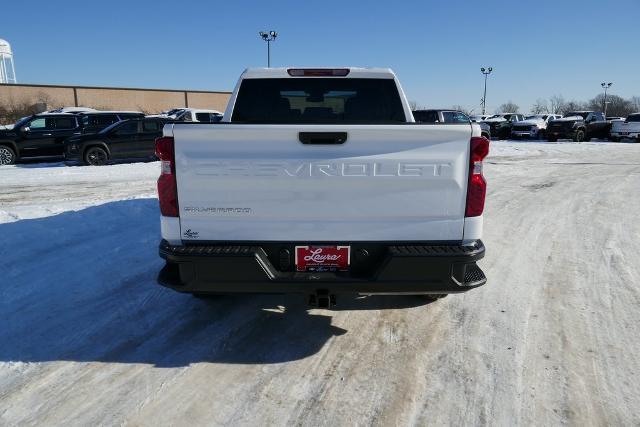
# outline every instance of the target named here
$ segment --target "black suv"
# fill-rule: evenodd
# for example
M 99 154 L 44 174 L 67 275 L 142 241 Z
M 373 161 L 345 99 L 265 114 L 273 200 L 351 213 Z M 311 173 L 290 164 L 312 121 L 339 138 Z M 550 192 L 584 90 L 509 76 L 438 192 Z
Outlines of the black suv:
M 117 122 L 95 134 L 73 136 L 64 142 L 64 152 L 65 160 L 69 163 L 81 163 L 89 165 L 103 165 L 112 160 L 137 158 L 141 159 L 152 158 L 155 153 L 155 139 L 161 136 L 163 127 L 167 120 L 160 118 L 145 118 L 141 119 L 133 119 Z
M 559 139 L 571 139 L 576 142 L 588 141 L 593 138 L 600 138 L 604 139 L 608 138 L 611 126 L 611 122 L 606 121 L 604 114 L 600 112 L 588 111 L 567 112 L 562 119 L 554 120 L 549 122 L 547 128 L 547 140 L 553 143 Z
M 66 113 L 52 114 L 33 115 L 19 120 L 12 129 L 0 130 L 0 164 L 14 164 L 19 158 L 42 157 L 61 156 L 64 150 L 63 141 L 72 135 L 80 133 L 80 126 L 78 116 Z
M 500 140 L 506 139 L 510 138 L 513 125 L 518 122 L 524 120 L 524 115 L 519 113 L 502 113 L 489 117 L 486 121 L 482 122 L 488 124 L 490 128 L 490 135 Z
M 139 112 L 98 111 L 95 112 L 86 112 L 78 114 L 80 118 L 80 124 L 83 134 L 96 133 L 110 125 L 119 121 L 137 118 L 143 118 L 145 114 Z
M 45 113 L 26 117 L 18 121 L 12 129 L 0 130 L 0 165 L 13 163 L 22 158 L 49 157 L 58 157 L 64 154 L 64 140 L 74 135 L 95 133 L 114 123 L 131 118 L 144 118 L 143 113 L 135 112 L 109 112 L 98 111 L 94 112 L 68 113 Z

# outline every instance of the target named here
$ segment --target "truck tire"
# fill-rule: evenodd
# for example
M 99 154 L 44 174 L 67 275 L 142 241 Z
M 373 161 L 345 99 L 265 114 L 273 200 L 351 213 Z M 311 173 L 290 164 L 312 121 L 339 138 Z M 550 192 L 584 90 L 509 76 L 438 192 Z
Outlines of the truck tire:
M 585 134 L 584 130 L 580 129 L 578 129 L 575 133 L 573 139 L 574 142 L 583 142 L 585 138 Z
M 620 138 L 618 137 L 611 136 L 607 139 L 611 142 L 619 142 L 620 140 Z
M 546 131 L 543 129 L 539 131 L 537 137 L 538 140 L 542 140 L 546 139 Z
M 98 146 L 92 146 L 87 149 L 84 154 L 84 163 L 87 165 L 96 166 L 100 166 L 106 164 L 109 159 L 108 153 L 102 148 Z
M 15 163 L 16 159 L 16 154 L 12 148 L 8 146 L 4 145 L 0 145 L 0 165 L 10 165 Z
M 547 140 L 550 142 L 557 142 L 558 138 L 556 136 L 552 135 L 550 136 L 549 136 Z

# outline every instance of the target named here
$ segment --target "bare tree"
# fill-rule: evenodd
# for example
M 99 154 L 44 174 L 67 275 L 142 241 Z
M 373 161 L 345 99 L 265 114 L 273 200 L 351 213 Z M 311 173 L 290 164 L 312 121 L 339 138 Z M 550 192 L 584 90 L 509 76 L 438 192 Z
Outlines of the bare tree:
M 410 100 L 409 103 L 409 105 L 412 111 L 414 111 L 420 109 L 420 108 L 419 104 L 415 101 L 414 100 Z
M 548 113 L 549 111 L 548 103 L 546 99 L 543 99 L 539 98 L 539 100 L 538 98 L 532 107 L 530 111 L 534 114 Z
M 570 112 L 583 110 L 588 108 L 583 103 L 573 100 L 572 101 L 566 102 L 563 106 L 561 110 L 561 114 L 565 115 Z
M 630 101 L 634 111 L 632 112 L 640 112 L 640 96 L 634 96 L 630 98 Z
M 517 113 L 519 110 L 519 106 L 511 101 L 507 101 L 509 102 L 500 105 L 496 111 L 498 113 Z
M 607 115 L 612 116 L 618 116 L 625 117 L 634 112 L 635 108 L 631 100 L 628 100 L 616 95 L 610 94 L 607 97 Z M 590 110 L 600 111 L 604 111 L 604 94 L 599 94 L 588 102 L 588 106 Z
M 550 98 L 549 104 L 549 108 L 548 112 L 552 114 L 559 114 L 564 110 L 565 104 L 564 98 L 560 95 L 555 95 Z

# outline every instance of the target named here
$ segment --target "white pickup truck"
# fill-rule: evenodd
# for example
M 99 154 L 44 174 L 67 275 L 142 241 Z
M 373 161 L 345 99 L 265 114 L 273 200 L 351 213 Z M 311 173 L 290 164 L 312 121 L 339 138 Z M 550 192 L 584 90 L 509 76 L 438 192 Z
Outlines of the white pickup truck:
M 614 141 L 619 141 L 625 138 L 635 139 L 640 143 L 640 113 L 635 113 L 629 115 L 625 120 L 621 121 L 613 121 L 611 130 L 609 140 Z
M 166 262 L 158 277 L 158 283 L 178 291 L 201 295 L 227 293 L 306 293 L 311 303 L 325 308 L 333 305 L 338 293 L 440 295 L 461 292 L 483 285 L 487 279 L 476 263 L 486 252 L 481 237 L 486 186 L 481 164 L 489 150 L 489 141 L 481 136 L 479 126 L 469 123 L 415 124 L 408 102 L 394 73 L 388 69 L 341 68 L 337 69 L 264 68 L 244 71 L 231 97 L 222 121 L 216 124 L 170 123 L 164 127 L 164 136 L 156 141 L 156 152 L 161 161 L 161 175 L 158 181 L 162 238 L 159 251 Z

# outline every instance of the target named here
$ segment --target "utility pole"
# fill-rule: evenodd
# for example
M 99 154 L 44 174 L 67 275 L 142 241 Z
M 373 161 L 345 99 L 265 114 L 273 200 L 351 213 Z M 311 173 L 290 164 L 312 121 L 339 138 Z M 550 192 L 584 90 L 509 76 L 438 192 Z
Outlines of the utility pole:
M 608 83 L 602 82 L 601 85 L 604 90 L 604 109 L 603 107 L 604 113 L 605 118 L 606 120 L 607 110 L 607 91 L 612 85 L 612 83 L 610 82 Z
M 480 69 L 484 76 L 484 92 L 482 100 L 482 115 L 486 115 L 486 101 L 487 83 L 487 79 L 488 75 L 493 71 L 492 67 L 485 68 L 483 67 Z
M 275 40 L 278 35 L 276 31 L 272 30 L 268 32 L 264 31 L 260 31 L 259 34 L 260 36 L 267 44 L 268 67 L 270 67 L 270 42 L 275 41 Z

